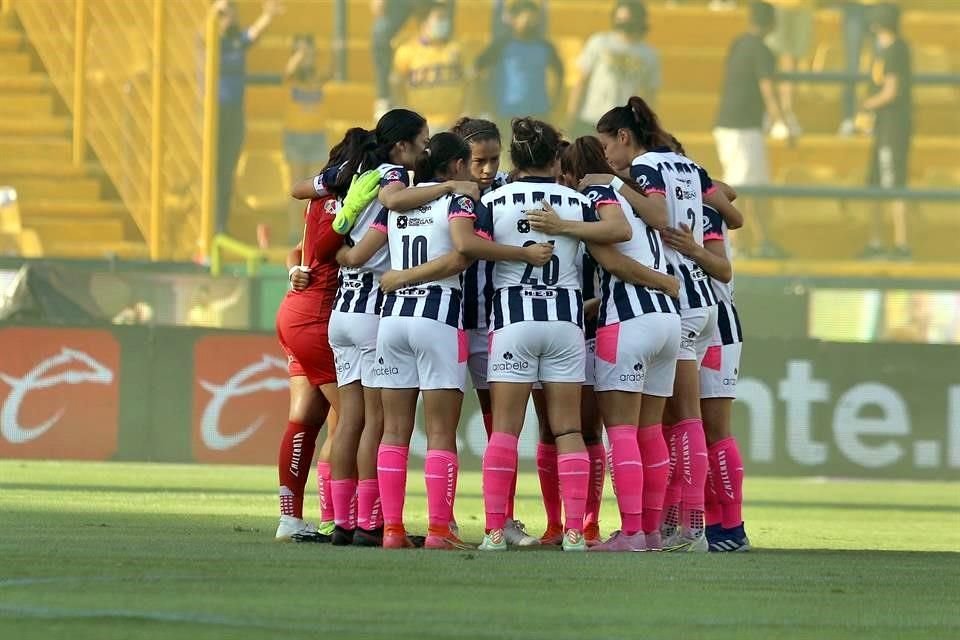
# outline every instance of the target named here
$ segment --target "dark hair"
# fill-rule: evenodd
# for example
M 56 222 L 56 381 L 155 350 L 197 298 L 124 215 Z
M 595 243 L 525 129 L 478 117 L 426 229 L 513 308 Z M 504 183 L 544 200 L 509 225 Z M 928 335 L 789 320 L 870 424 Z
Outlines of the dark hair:
M 470 144 L 477 142 L 488 141 L 496 141 L 499 145 L 501 142 L 501 137 L 500 132 L 496 124 L 488 120 L 463 117 L 456 122 L 450 130 L 453 133 L 459 136 L 466 142 Z
M 900 28 L 900 8 L 896 5 L 889 3 L 875 5 L 871 10 L 870 17 L 870 22 L 872 26 L 891 32 L 895 34 L 899 34 Z
M 682 144 L 676 137 L 671 134 L 668 134 L 671 142 L 670 146 L 677 154 L 686 156 L 685 150 Z
M 642 36 L 648 31 L 647 16 L 647 11 L 645 5 L 638 0 L 619 0 L 614 7 L 611 16 L 611 21 L 615 29 L 619 29 L 628 34 Z M 629 18 L 621 22 L 617 22 L 616 17 L 621 8 L 626 8 L 629 12 Z
M 615 107 L 602 116 L 596 127 L 597 132 L 613 136 L 621 129 L 627 129 L 633 134 L 638 144 L 648 150 L 663 146 L 671 146 L 672 136 L 662 129 L 656 114 L 642 98 L 633 95 L 625 106 Z
M 414 172 L 416 183 L 436 181 L 440 172 L 445 172 L 451 163 L 458 160 L 470 161 L 470 149 L 466 142 L 458 135 L 452 132 L 440 132 L 432 137 L 424 152 L 419 156 L 416 162 Z
M 557 130 L 548 123 L 528 117 L 512 119 L 512 138 L 510 146 L 511 161 L 516 169 L 521 170 L 532 168 L 546 168 L 556 161 L 561 139 Z
M 560 158 L 561 170 L 562 174 L 570 174 L 581 180 L 586 174 L 595 173 L 616 175 L 616 171 L 611 167 L 605 156 L 603 146 L 595 136 L 583 136 L 578 138 L 563 151 Z M 640 186 L 633 180 L 628 180 L 624 183 L 640 192 Z
M 749 11 L 750 15 L 750 24 L 765 30 L 773 29 L 776 23 L 776 13 L 774 8 L 770 3 L 758 0 L 751 3 Z
M 381 117 L 373 131 L 369 131 L 362 128 L 352 128 L 346 134 L 342 142 L 331 151 L 331 159 L 328 163 L 328 167 L 332 164 L 334 151 L 339 151 L 338 164 L 343 164 L 334 182 L 327 188 L 333 193 L 340 197 L 346 194 L 354 175 L 360 170 L 373 169 L 389 160 L 389 154 L 397 143 L 404 141 L 411 141 L 426 127 L 426 120 L 418 113 L 406 109 L 398 108 L 389 111 Z

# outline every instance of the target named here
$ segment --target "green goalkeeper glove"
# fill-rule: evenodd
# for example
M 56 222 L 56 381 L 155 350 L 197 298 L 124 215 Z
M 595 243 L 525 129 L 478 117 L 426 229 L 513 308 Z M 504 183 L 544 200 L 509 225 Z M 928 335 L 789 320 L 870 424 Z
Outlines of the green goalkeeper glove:
M 351 230 L 360 214 L 378 195 L 380 183 L 380 173 L 376 170 L 369 170 L 353 178 L 349 189 L 337 214 L 333 223 L 333 230 L 340 235 L 345 235 Z

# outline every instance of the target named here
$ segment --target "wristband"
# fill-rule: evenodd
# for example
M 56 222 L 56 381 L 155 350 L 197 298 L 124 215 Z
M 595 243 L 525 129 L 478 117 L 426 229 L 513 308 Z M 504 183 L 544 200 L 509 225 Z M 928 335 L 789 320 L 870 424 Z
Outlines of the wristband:
M 288 270 L 288 280 L 291 280 L 294 273 L 298 271 L 303 272 L 308 272 L 309 269 L 300 265 L 295 265 Z
M 610 186 L 616 191 L 619 192 L 621 187 L 624 185 L 624 180 L 618 176 L 615 176 L 611 182 Z

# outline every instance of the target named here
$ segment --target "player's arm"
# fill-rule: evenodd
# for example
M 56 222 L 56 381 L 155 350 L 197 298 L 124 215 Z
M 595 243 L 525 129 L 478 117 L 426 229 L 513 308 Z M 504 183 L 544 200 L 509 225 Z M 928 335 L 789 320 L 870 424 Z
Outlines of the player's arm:
M 561 219 L 551 205 L 545 201 L 541 203 L 542 209 L 528 212 L 527 216 L 532 229 L 551 235 L 563 235 L 575 237 L 587 242 L 591 242 L 609 244 L 628 241 L 632 238 L 632 230 L 618 201 L 608 188 L 608 198 L 594 201 L 598 220 L 593 222 L 587 221 Z
M 728 184 L 715 178 L 711 178 L 713 183 L 731 203 L 735 202 L 738 198 L 738 194 L 734 188 Z
M 345 246 L 338 250 L 336 258 L 340 265 L 353 268 L 363 266 L 372 258 L 374 254 L 386 245 L 388 240 L 387 233 L 387 211 L 385 208 L 359 241 L 351 247 Z
M 378 196 L 381 203 L 387 208 L 394 211 L 407 211 L 426 204 L 453 192 L 469 195 L 475 199 L 479 197 L 479 189 L 475 182 L 469 181 L 448 181 L 434 185 L 409 187 L 398 181 L 381 187 Z
M 701 184 L 703 202 L 717 210 L 721 215 L 729 229 L 740 229 L 745 221 L 743 215 L 727 196 L 726 191 L 713 181 L 709 174 L 701 167 L 697 167 Z
M 308 286 L 310 281 L 309 268 L 301 266 L 302 262 L 302 243 L 298 243 L 286 256 L 286 266 L 288 270 L 288 278 L 292 288 L 296 291 L 302 291 Z
M 672 297 L 677 297 L 679 293 L 679 281 L 674 277 L 649 268 L 622 254 L 612 246 L 603 244 L 588 243 L 588 249 L 591 255 L 604 269 L 623 281 L 663 291 Z
M 382 290 L 387 293 L 414 285 L 418 283 L 439 280 L 461 273 L 473 262 L 458 251 L 454 250 L 418 266 L 401 270 L 389 270 L 381 276 L 380 285 Z
M 697 244 L 689 227 L 681 222 L 679 229 L 667 229 L 661 232 L 663 240 L 666 244 L 695 262 L 712 277 L 723 283 L 728 283 L 732 278 L 732 267 L 726 256 L 723 240 L 718 238 L 705 239 L 704 246 Z
M 297 181 L 291 187 L 290 194 L 292 198 L 299 200 L 310 200 L 327 196 L 332 194 L 326 185 L 331 184 L 336 180 L 339 172 L 339 167 L 330 167 L 315 176 Z
M 251 44 L 256 42 L 259 38 L 270 25 L 275 17 L 281 10 L 280 0 L 265 0 L 261 14 L 247 30 L 246 32 Z
M 662 178 L 655 169 L 643 167 L 643 170 L 649 169 L 651 174 L 656 173 L 657 177 L 655 183 L 661 186 L 638 190 L 633 185 L 627 184 L 626 180 L 636 180 L 636 175 L 625 178 L 617 175 L 607 174 L 587 174 L 578 185 L 580 190 L 584 191 L 591 186 L 603 186 L 608 185 L 624 197 L 634 210 L 635 214 L 644 221 L 647 225 L 657 229 L 663 229 L 668 225 L 669 219 L 665 195 L 665 190 L 662 184 Z
M 450 222 L 451 239 L 457 251 L 470 260 L 484 259 L 490 261 L 500 261 L 523 262 L 536 266 L 541 266 L 547 263 L 552 256 L 553 246 L 546 243 L 537 243 L 524 247 L 497 243 L 492 241 L 488 232 L 475 228 L 473 221 L 469 218 L 453 218 Z

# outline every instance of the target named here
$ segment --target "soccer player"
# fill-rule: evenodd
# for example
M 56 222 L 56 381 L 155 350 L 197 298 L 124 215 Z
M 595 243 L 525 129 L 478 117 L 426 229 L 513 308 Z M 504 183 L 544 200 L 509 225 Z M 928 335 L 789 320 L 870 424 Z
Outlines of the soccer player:
M 664 433 L 670 453 L 672 473 L 666 493 L 664 521 L 661 531 L 663 548 L 699 552 L 707 551 L 704 520 L 704 488 L 707 471 L 707 450 L 699 403 L 699 365 L 711 340 L 716 324 L 716 298 L 709 277 L 699 265 L 671 248 L 664 247 L 664 256 L 669 274 L 680 278 L 681 339 L 673 394 L 667 403 L 664 415 Z M 657 116 L 642 98 L 633 96 L 626 105 L 610 109 L 597 124 L 597 130 L 607 158 L 613 168 L 620 170 L 627 168 L 647 196 L 645 206 L 661 217 L 666 211 L 667 227 L 691 229 L 697 244 L 703 245 L 703 203 L 705 198 L 722 196 L 703 169 L 672 148 L 673 138 L 661 128 Z M 655 534 L 647 543 L 658 547 Z
M 487 531 L 480 550 L 505 551 L 504 527 L 509 489 L 517 470 L 518 441 L 532 384 L 542 382 L 547 403 L 547 412 L 558 450 L 558 473 L 565 518 L 564 551 L 586 550 L 582 529 L 590 466 L 581 432 L 580 399 L 585 363 L 582 290 L 577 264 L 582 243 L 572 236 L 552 236 L 532 229 L 525 213 L 548 201 L 562 220 L 596 221 L 596 211 L 591 201 L 577 192 L 554 181 L 560 136 L 554 128 L 538 119 L 522 118 L 513 120 L 510 153 L 516 172 L 516 180 L 481 198 L 489 214 L 488 228 L 495 241 L 519 247 L 548 243 L 555 248 L 549 262 L 539 269 L 516 261 L 498 261 L 494 268 L 494 299 L 488 373 L 493 405 L 494 430 L 483 459 L 483 488 Z
M 487 437 L 492 434 L 492 419 L 489 388 L 486 380 L 488 361 L 488 324 L 493 302 L 493 285 L 492 278 L 494 262 L 477 260 L 470 265 L 463 276 L 463 324 L 469 340 L 468 368 L 478 400 Z M 460 119 L 451 130 L 467 143 L 471 154 L 469 166 L 472 178 L 476 181 L 483 195 L 506 184 L 508 176 L 499 170 L 501 154 L 501 134 L 496 124 L 488 120 L 464 117 Z M 522 522 L 514 517 L 516 478 L 511 486 L 507 507 L 507 517 L 504 532 L 508 544 L 519 546 L 530 546 L 537 543 L 537 539 L 527 533 Z
M 628 230 L 613 247 L 595 242 L 589 242 L 590 252 L 601 264 L 601 302 L 598 320 L 595 372 L 598 402 L 611 446 L 612 478 L 621 514 L 622 528 L 607 541 L 594 547 L 597 551 L 642 551 L 647 549 L 644 518 L 654 532 L 660 528 L 660 507 L 668 469 L 668 455 L 660 431 L 660 422 L 666 397 L 672 394 L 675 361 L 679 345 L 679 317 L 676 306 L 663 291 L 676 295 L 679 288 L 677 279 L 667 274 L 658 232 L 635 215 L 629 203 L 610 186 L 588 186 L 583 192 L 596 206 L 599 214 L 628 224 Z M 561 157 L 561 165 L 566 181 L 576 184 L 588 174 L 613 174 L 599 141 L 592 136 L 578 139 Z M 527 214 L 533 225 L 559 232 L 556 217 L 548 211 Z M 657 442 L 661 443 L 658 452 L 646 445 Z M 646 462 L 641 455 L 641 442 L 648 454 Z M 568 224 L 567 233 L 576 233 L 576 226 Z M 611 176 L 612 182 L 619 187 L 623 181 Z
M 709 465 L 706 492 L 706 519 L 709 548 L 712 552 L 749 551 L 750 543 L 744 529 L 742 514 L 743 464 L 736 441 L 731 432 L 731 415 L 739 371 L 743 337 L 739 317 L 733 302 L 733 280 L 728 223 L 715 208 L 704 206 L 704 247 L 695 244 L 691 230 L 665 230 L 666 242 L 676 250 L 696 261 L 711 276 L 713 287 L 718 299 L 718 320 L 717 327 L 700 369 L 701 408 L 708 447 Z

